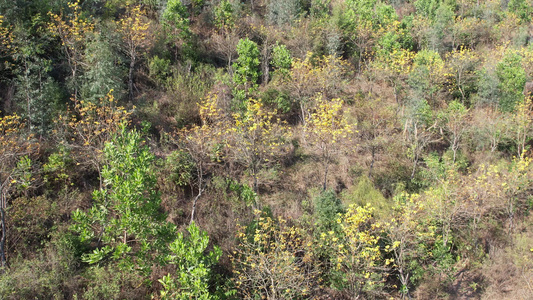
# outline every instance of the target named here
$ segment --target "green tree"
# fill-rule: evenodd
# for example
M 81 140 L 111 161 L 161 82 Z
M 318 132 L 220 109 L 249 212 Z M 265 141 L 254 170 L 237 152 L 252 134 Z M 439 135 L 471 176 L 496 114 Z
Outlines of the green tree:
M 452 29 L 454 25 L 455 21 L 455 14 L 453 8 L 449 5 L 443 2 L 442 2 L 438 8 L 435 13 L 435 17 L 429 30 L 427 38 L 428 46 L 431 50 L 437 51 L 441 53 L 449 49 L 448 47 L 455 48 L 454 41 L 452 37 Z
M 74 224 L 71 228 L 79 234 L 82 241 L 93 241 L 97 243 L 97 247 L 93 252 L 84 254 L 82 260 L 91 264 L 99 263 L 108 258 L 119 261 L 119 266 L 126 270 L 139 270 L 148 272 L 154 261 L 162 261 L 162 257 L 168 241 L 172 239 L 175 227 L 165 221 L 165 216 L 159 212 L 161 199 L 156 187 L 156 179 L 153 167 L 154 156 L 144 144 L 142 134 L 135 130 L 127 131 L 124 125 L 114 137 L 112 142 L 106 143 L 104 151 L 106 165 L 102 168 L 102 175 L 104 182 L 104 187 L 94 192 L 93 197 L 95 202 L 92 207 L 87 211 L 76 210 L 73 215 Z
M 326 232 L 331 230 L 338 229 L 337 218 L 339 213 L 343 213 L 343 206 L 341 200 L 335 195 L 334 191 L 330 190 L 326 190 L 321 192 L 318 196 L 313 199 L 314 208 L 315 224 L 319 232 Z
M 531 15 L 533 12 L 533 8 L 531 5 L 531 3 L 526 0 L 510 0 L 508 3 L 508 10 L 513 13 L 520 17 L 523 22 L 527 23 L 531 21 Z
M 180 0 L 170 0 L 166 3 L 166 7 L 161 15 L 160 22 L 165 30 L 167 43 L 173 43 L 175 47 L 174 52 L 175 58 L 177 59 L 180 50 L 180 46 L 184 43 L 188 42 L 191 36 L 189 16 L 186 8 Z
M 244 100 L 249 92 L 255 90 L 257 87 L 257 82 L 261 73 L 259 69 L 260 63 L 259 56 L 260 58 L 260 53 L 257 44 L 247 38 L 240 40 L 237 46 L 238 57 L 236 61 L 233 65 L 234 72 L 233 75 L 233 81 L 234 85 L 233 94 L 237 101 L 237 107 L 243 109 Z
M 529 147 L 528 142 L 531 138 L 532 128 L 532 121 L 531 117 L 532 113 L 532 101 L 529 97 L 521 101 L 516 104 L 515 111 L 511 115 L 509 119 L 509 136 L 516 146 L 516 153 L 518 158 L 523 158 L 525 153 Z
M 436 12 L 440 5 L 441 4 L 441 0 L 415 0 L 414 5 L 419 15 L 433 19 L 435 16 Z
M 237 17 L 235 11 L 234 4 L 228 0 L 222 0 L 219 4 L 214 7 L 214 12 L 215 24 L 219 30 L 230 31 L 234 28 Z
M 499 106 L 502 111 L 511 112 L 517 103 L 523 99 L 523 95 L 522 93 L 524 85 L 526 81 L 526 73 L 522 66 L 522 57 L 515 51 L 510 50 L 506 53 L 501 61 L 496 65 L 496 73 L 500 82 L 499 87 L 501 93 L 501 97 L 499 101 Z
M 343 31 L 346 38 L 355 48 L 358 60 L 358 70 L 361 71 L 363 62 L 367 55 L 369 55 L 376 41 L 387 31 L 390 24 L 398 19 L 393 7 L 375 0 L 367 0 L 359 1 L 350 0 L 346 2 L 346 7 L 343 11 L 340 21 L 340 26 Z
M 290 74 L 290 70 L 293 61 L 290 52 L 285 45 L 277 43 L 273 48 L 272 53 L 272 60 L 271 62 L 275 70 L 275 73 L 283 79 L 287 78 Z
M 415 99 L 411 99 L 408 115 L 405 121 L 404 127 L 404 131 L 406 134 L 406 144 L 408 148 L 407 155 L 412 162 L 413 166 L 412 165 L 411 179 L 413 179 L 416 173 L 417 165 L 427 146 L 440 140 L 433 137 L 433 131 L 437 125 L 437 121 L 432 124 L 434 117 L 430 106 L 426 100 Z
M 17 174 L 17 166 L 22 156 L 30 154 L 35 146 L 31 142 L 31 135 L 25 138 L 23 134 L 24 123 L 21 122 L 21 118 L 15 114 L 0 117 L 0 223 L 2 234 L 0 238 L 0 268 L 7 267 L 6 246 L 7 233 L 6 228 L 6 209 L 13 192 L 16 190 Z
M 435 106 L 437 105 L 437 97 L 440 90 L 442 89 L 446 74 L 444 62 L 438 53 L 439 52 L 428 50 L 421 50 L 413 57 L 413 67 L 411 72 L 409 75 L 409 83 L 412 89 L 412 96 L 421 99 L 425 99 L 430 105 Z
M 212 276 L 212 266 L 217 263 L 222 253 L 221 249 L 216 247 L 206 255 L 205 252 L 209 242 L 209 238 L 206 232 L 201 230 L 192 222 L 187 229 L 190 235 L 186 238 L 183 233 L 179 233 L 176 239 L 169 245 L 170 253 L 166 258 L 166 261 L 177 266 L 175 277 L 168 274 L 158 281 L 163 285 L 163 289 L 160 294 L 162 300 L 186 300 L 190 299 L 205 300 L 215 300 L 220 298 L 216 295 L 211 293 L 209 289 L 209 281 Z
M 383 225 L 386 235 L 384 235 L 386 244 L 385 249 L 386 252 L 392 253 L 392 258 L 385 261 L 385 265 L 391 265 L 394 271 L 396 271 L 401 284 L 400 291 L 404 296 L 409 296 L 409 292 L 413 284 L 423 276 L 423 271 L 421 262 L 430 254 L 429 244 L 434 240 L 435 230 L 435 226 L 428 226 L 425 221 L 424 216 L 426 209 L 418 194 L 412 194 L 402 193 L 393 198 L 395 203 L 393 207 L 392 218 L 388 219 Z
M 268 2 L 267 11 L 267 20 L 272 24 L 280 26 L 281 25 L 290 24 L 297 18 L 300 11 L 300 1 L 294 0 L 273 0 Z
M 31 36 L 30 32 L 18 26 L 14 41 L 14 46 L 17 50 L 13 57 L 17 65 L 13 72 L 16 77 L 14 81 L 16 90 L 15 99 L 19 109 L 22 111 L 30 130 L 35 133 L 42 136 L 46 134 L 51 130 L 52 118 L 57 108 L 62 95 L 58 85 L 50 75 L 52 68 L 52 60 L 44 58 L 46 46 L 42 40 Z
M 450 147 L 453 153 L 453 163 L 457 162 L 456 161 L 456 155 L 462 141 L 463 136 L 469 127 L 469 111 L 464 105 L 457 101 L 452 101 L 448 106 L 446 110 L 441 114 L 441 118 L 444 122 L 443 126 L 446 132 L 444 138 L 450 143 Z
M 125 71 L 117 64 L 116 53 L 113 48 L 112 43 L 102 34 L 96 34 L 94 40 L 88 43 L 85 50 L 84 61 L 86 69 L 81 79 L 82 83 L 80 90 L 81 98 L 86 101 L 97 104 L 99 99 L 106 97 L 111 89 L 115 97 L 119 98 L 124 88 L 123 81 Z

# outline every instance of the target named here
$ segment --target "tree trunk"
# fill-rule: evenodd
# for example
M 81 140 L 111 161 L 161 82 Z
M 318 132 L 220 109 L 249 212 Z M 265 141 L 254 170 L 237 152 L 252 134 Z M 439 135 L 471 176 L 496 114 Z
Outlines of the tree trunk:
M 132 57 L 131 57 L 129 70 L 128 79 L 129 98 L 130 102 L 133 102 L 133 74 L 136 60 L 134 56 Z
M 0 221 L 1 223 L 2 235 L 0 241 L 0 267 L 4 268 L 8 266 L 6 257 L 5 252 L 5 246 L 7 234 L 6 232 L 5 215 L 6 199 L 7 201 L 5 194 L 2 194 L 0 202 L 0 211 L 1 217 Z
M 411 178 L 411 181 L 414 177 L 416 172 L 416 168 L 418 161 L 418 154 L 415 153 L 415 156 L 413 164 L 412 172 L 410 180 Z M 415 150 L 416 152 L 416 149 Z
M 300 98 L 300 110 L 302 125 L 304 126 L 306 125 L 306 121 L 305 110 L 304 103 L 302 98 Z
M 375 154 L 376 150 L 374 146 L 371 146 L 371 161 L 368 175 L 369 179 L 372 178 L 372 173 L 375 160 Z
M 327 187 L 327 177 L 329 169 L 329 162 L 327 161 L 325 161 L 324 171 L 323 186 L 323 190 L 325 191 Z

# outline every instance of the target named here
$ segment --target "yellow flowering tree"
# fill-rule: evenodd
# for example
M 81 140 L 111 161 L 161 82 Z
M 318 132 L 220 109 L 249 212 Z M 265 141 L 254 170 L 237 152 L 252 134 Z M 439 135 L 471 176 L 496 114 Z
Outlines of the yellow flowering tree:
M 345 84 L 345 79 L 348 68 L 347 62 L 336 56 L 326 56 L 318 58 L 313 57 L 313 52 L 308 52 L 304 60 L 298 59 L 293 59 L 289 75 L 284 83 L 288 91 L 295 100 L 299 106 L 301 122 L 305 125 L 307 120 L 314 105 L 313 98 L 317 93 L 321 93 L 327 98 L 332 97 L 336 97 Z
M 384 55 L 378 56 L 372 63 L 373 68 L 378 72 L 378 76 L 384 78 L 392 86 L 396 103 L 401 104 L 401 99 L 400 94 L 412 69 L 412 61 L 414 56 L 413 52 L 403 49 L 393 49 L 392 52 L 388 52 Z
M 433 240 L 435 228 L 424 223 L 423 219 L 425 207 L 418 194 L 411 194 L 403 193 L 395 197 L 396 203 L 392 217 L 383 224 L 385 232 L 385 241 L 387 245 L 385 247 L 385 252 L 389 253 L 391 258 L 385 259 L 385 264 L 398 273 L 398 278 L 401 284 L 400 291 L 406 296 L 408 296 L 409 288 L 415 279 L 420 279 L 421 273 L 421 263 L 430 252 L 428 248 L 431 241 Z
M 255 213 L 257 221 L 248 228 L 249 234 L 244 226 L 239 226 L 237 236 L 239 243 L 231 258 L 235 275 L 233 280 L 240 296 L 245 299 L 256 299 L 260 294 L 263 299 L 298 299 L 309 295 L 313 286 L 316 286 L 316 277 L 311 248 L 311 243 L 306 240 L 305 229 L 294 226 L 290 226 L 288 221 L 280 217 L 276 219 L 265 215 L 256 209 Z
M 533 181 L 533 173 L 531 169 L 531 163 L 532 159 L 522 154 L 520 158 L 516 158 L 512 161 L 509 169 L 501 175 L 502 178 L 501 189 L 503 193 L 503 205 L 508 218 L 508 230 L 510 235 L 514 228 L 515 216 L 521 214 L 517 209 L 524 207 L 525 201 L 531 196 L 527 190 Z
M 532 124 L 533 110 L 531 97 L 524 97 L 524 99 L 516 104 L 515 109 L 513 113 L 511 113 L 509 127 L 509 135 L 511 139 L 516 145 L 516 158 L 522 158 L 527 148 L 527 143 L 531 137 L 532 129 Z
M 320 93 L 317 97 L 317 104 L 315 112 L 311 114 L 304 128 L 305 142 L 309 148 L 315 151 L 318 155 L 323 167 L 323 179 L 322 183 L 324 191 L 327 186 L 327 178 L 330 165 L 336 156 L 350 139 L 350 135 L 355 132 L 354 125 L 349 123 L 342 111 L 343 100 L 339 99 L 334 99 L 329 101 L 324 99 Z
M 124 43 L 123 50 L 130 59 L 130 63 L 128 77 L 128 84 L 130 101 L 133 100 L 133 88 L 134 90 L 133 74 L 136 63 L 142 51 L 148 47 L 149 43 L 149 34 L 148 30 L 150 23 L 144 13 L 141 9 L 140 5 L 128 6 L 126 13 L 120 20 L 116 21 L 116 25 Z
M 11 34 L 11 29 L 9 26 L 5 26 L 4 21 L 4 16 L 0 15 L 0 59 L 5 60 L 14 53 L 16 52 L 16 48 L 13 44 L 13 40 L 14 38 L 12 32 Z
M 245 112 L 234 114 L 231 128 L 228 130 L 229 146 L 230 153 L 235 161 L 243 165 L 250 173 L 253 179 L 253 187 L 255 192 L 258 193 L 259 173 L 263 168 L 275 164 L 281 157 L 289 152 L 290 148 L 288 141 L 290 134 L 286 125 L 280 119 L 275 117 L 275 112 L 267 110 L 262 100 L 249 99 Z
M 446 56 L 446 62 L 448 66 L 448 72 L 447 76 L 451 86 L 449 90 L 452 92 L 458 91 L 461 97 L 461 101 L 464 105 L 467 98 L 468 93 L 474 89 L 473 85 L 476 79 L 476 73 L 475 66 L 479 63 L 480 59 L 472 50 L 462 47 L 460 49 L 449 53 Z
M 219 157 L 217 150 L 218 146 L 222 144 L 222 139 L 225 133 L 225 124 L 222 119 L 222 112 L 217 105 L 218 95 L 214 94 L 208 96 L 198 105 L 201 125 L 193 125 L 189 128 L 185 128 L 178 132 L 179 138 L 178 144 L 185 149 L 194 163 L 194 168 L 196 172 L 195 176 L 191 180 L 190 184 L 192 188 L 197 190 L 197 194 L 194 196 L 190 222 L 194 221 L 198 199 L 202 196 L 207 184 L 204 179 L 210 167 Z
M 325 248 L 329 248 L 332 252 L 332 256 L 330 259 L 330 278 L 333 288 L 347 292 L 354 299 L 377 292 L 384 279 L 380 269 L 383 269 L 381 264 L 382 258 L 379 242 L 382 229 L 380 224 L 375 222 L 372 216 L 373 212 L 373 208 L 369 205 L 363 207 L 353 204 L 351 204 L 345 214 L 339 214 L 337 222 L 340 226 L 339 234 L 332 231 L 321 233 L 320 239 L 320 247 Z
M 102 151 L 106 142 L 109 141 L 112 135 L 120 131 L 121 124 L 128 121 L 131 112 L 126 111 L 122 106 L 118 106 L 114 98 L 111 90 L 106 96 L 100 99 L 98 103 L 86 102 L 82 100 L 76 103 L 73 112 L 69 110 L 66 115 L 61 115 L 57 121 L 59 126 L 55 132 L 62 140 L 61 142 L 66 144 L 78 152 L 78 165 L 82 165 L 95 167 L 100 175 L 101 157 Z M 100 178 L 100 184 L 102 185 L 102 178 Z
M 52 33 L 60 38 L 64 53 L 66 56 L 71 73 L 71 79 L 74 90 L 73 95 L 77 101 L 78 91 L 77 77 L 82 65 L 85 52 L 86 39 L 89 34 L 94 31 L 94 24 L 82 16 L 82 11 L 80 5 L 80 0 L 75 0 L 77 1 L 68 3 L 68 8 L 73 11 L 70 13 L 65 13 L 62 11 L 59 15 L 49 12 L 49 15 L 52 21 L 48 24 L 48 28 Z

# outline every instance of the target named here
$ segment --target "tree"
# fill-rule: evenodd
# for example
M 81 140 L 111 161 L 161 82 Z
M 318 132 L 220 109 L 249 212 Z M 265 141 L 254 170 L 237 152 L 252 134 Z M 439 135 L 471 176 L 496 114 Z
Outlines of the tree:
M 272 50 L 272 58 L 271 63 L 274 68 L 275 75 L 277 74 L 283 80 L 288 78 L 290 73 L 290 69 L 292 65 L 293 61 L 290 52 L 285 45 L 281 44 L 281 45 L 277 41 Z
M 265 108 L 262 100 L 248 99 L 246 110 L 242 113 L 234 113 L 232 125 L 228 131 L 230 150 L 234 160 L 242 164 L 250 173 L 253 179 L 253 188 L 255 193 L 258 194 L 259 184 L 259 173 L 263 168 L 273 165 L 283 157 L 289 150 L 288 140 L 290 136 L 288 129 L 279 119 L 275 119 L 275 112 L 269 111 Z
M 316 79 L 312 71 L 313 69 L 313 65 L 311 61 L 311 53 L 308 53 L 304 60 L 297 59 L 295 58 L 292 63 L 289 75 L 287 78 L 286 85 L 291 95 L 295 100 L 299 106 L 301 123 L 305 125 L 309 112 L 310 103 L 309 98 L 315 93 L 317 88 Z
M 418 0 L 414 2 L 414 5 L 417 11 L 417 14 L 433 19 L 435 17 L 436 11 L 440 5 L 441 1 L 439 0 Z
M 346 7 L 343 11 L 340 26 L 344 32 L 347 39 L 354 45 L 357 52 L 358 61 L 357 66 L 359 73 L 362 69 L 362 64 L 367 57 L 371 55 L 372 48 L 377 40 L 389 29 L 391 23 L 395 22 L 398 18 L 394 9 L 389 5 L 373 0 L 355 1 L 351 0 L 346 2 Z
M 240 41 L 239 35 L 236 31 L 238 30 L 232 30 L 225 33 L 213 33 L 211 40 L 220 58 L 226 60 L 227 64 L 228 73 L 233 77 L 233 68 L 234 59 L 237 55 L 237 46 Z
M 74 223 L 72 229 L 79 234 L 82 242 L 96 242 L 96 248 L 93 252 L 84 254 L 82 260 L 91 264 L 99 263 L 109 258 L 119 261 L 119 266 L 126 270 L 139 270 L 147 275 L 153 263 L 162 261 L 167 243 L 173 238 L 175 227 L 165 221 L 165 217 L 160 211 L 161 198 L 156 188 L 156 179 L 153 167 L 154 156 L 144 144 L 142 134 L 134 130 L 128 132 L 123 123 L 119 132 L 115 134 L 112 142 L 107 142 L 104 148 L 105 164 L 101 171 L 104 183 L 103 187 L 93 193 L 95 203 L 88 211 L 76 210 L 72 216 Z
M 505 54 L 501 61 L 496 65 L 496 73 L 500 82 L 499 84 L 499 88 L 501 92 L 501 97 L 499 101 L 499 106 L 502 111 L 508 112 L 513 111 L 515 106 L 523 97 L 522 93 L 524 85 L 526 82 L 526 73 L 521 64 L 522 58 L 517 51 L 509 50 Z
M 128 76 L 128 85 L 130 102 L 133 100 L 134 80 L 133 75 L 137 61 L 140 55 L 149 45 L 149 34 L 148 30 L 150 23 L 144 15 L 144 13 L 139 5 L 132 7 L 128 6 L 125 16 L 116 22 L 118 29 L 124 43 L 124 51 L 130 60 Z
M 73 90 L 73 96 L 76 101 L 78 98 L 78 93 L 79 85 L 78 80 L 79 72 L 83 67 L 82 63 L 84 59 L 85 51 L 84 51 L 87 39 L 94 29 L 94 24 L 85 18 L 83 16 L 80 6 L 79 0 L 75 2 L 68 3 L 68 7 L 72 10 L 72 13 L 66 14 L 62 11 L 59 15 L 49 12 L 49 14 L 51 21 L 48 26 L 49 30 L 60 38 L 64 53 L 66 55 L 69 68 L 71 72 L 71 86 Z
M 378 161 L 379 153 L 391 143 L 393 139 L 392 133 L 396 125 L 397 105 L 388 103 L 386 99 L 376 97 L 369 93 L 366 97 L 361 98 L 355 105 L 355 111 L 358 122 L 356 126 L 357 130 L 362 141 L 361 142 L 360 148 L 370 152 L 370 164 L 367 177 L 372 178 L 375 163 Z
M 441 115 L 444 123 L 443 126 L 448 134 L 443 137 L 448 140 L 450 144 L 450 147 L 453 152 L 453 163 L 457 162 L 456 161 L 456 155 L 460 145 L 463 136 L 465 132 L 469 127 L 469 110 L 462 104 L 456 101 L 452 101 Z
M 213 8 L 214 12 L 215 24 L 219 29 L 225 32 L 230 31 L 234 28 L 237 17 L 235 11 L 233 3 L 228 0 L 221 0 L 218 5 Z
M 258 36 L 260 38 L 261 46 L 260 55 L 261 53 L 261 69 L 262 81 L 263 85 L 265 85 L 269 82 L 270 78 L 270 63 L 272 56 L 273 52 L 273 48 L 277 42 L 280 36 L 280 31 L 274 26 L 265 26 L 261 25 L 258 29 L 259 29 Z
M 461 46 L 460 49 L 447 54 L 446 61 L 448 65 L 449 75 L 449 79 L 453 87 L 449 90 L 457 90 L 461 97 L 461 101 L 463 104 L 467 104 L 467 95 L 475 89 L 474 85 L 477 80 L 477 76 L 475 68 L 479 61 L 479 59 L 474 52 Z
M 448 245 L 453 243 L 453 234 L 457 225 L 457 221 L 460 216 L 464 202 L 460 195 L 461 189 L 459 188 L 461 179 L 459 174 L 455 165 L 451 165 L 451 167 L 444 167 L 442 172 L 438 172 L 435 177 L 435 184 L 426 191 L 424 195 L 425 200 L 428 206 L 436 208 L 429 212 L 437 225 L 437 229 L 441 237 L 442 246 L 446 248 L 452 248 Z
M 422 50 L 417 53 L 413 59 L 413 69 L 409 76 L 409 83 L 412 89 L 413 97 L 426 100 L 432 107 L 437 106 L 437 98 L 438 92 L 442 89 L 445 78 L 446 71 L 444 62 L 436 51 Z
M 343 13 L 340 26 L 345 33 L 345 35 L 356 47 L 358 61 L 357 66 L 359 72 L 361 71 L 362 67 L 363 58 L 370 49 L 374 42 L 378 33 L 376 26 L 376 19 L 372 18 L 374 17 L 373 11 L 376 1 L 374 0 L 366 0 L 364 1 L 347 1 L 347 8 Z
M 32 136 L 30 135 L 25 138 L 23 135 L 24 124 L 19 116 L 17 114 L 0 117 L 0 223 L 2 234 L 0 241 L 0 268 L 8 267 L 6 252 L 6 241 L 7 237 L 6 218 L 6 210 L 8 206 L 8 201 L 17 181 L 17 164 L 22 156 L 32 153 L 35 149 L 36 145 L 31 142 Z
M 160 23 L 162 24 L 166 34 L 167 39 L 167 43 L 173 42 L 175 46 L 175 60 L 178 56 L 179 49 L 183 43 L 188 41 L 191 35 L 191 34 L 187 10 L 180 0 L 170 0 L 166 3 L 166 7 L 161 15 Z
M 180 131 L 180 144 L 187 152 L 192 159 L 196 173 L 190 182 L 192 189 L 196 188 L 197 193 L 193 200 L 190 223 L 192 224 L 194 220 L 198 201 L 205 189 L 207 184 L 205 178 L 209 171 L 209 167 L 213 162 L 213 152 L 218 145 L 222 144 L 221 138 L 226 128 L 221 120 L 222 116 L 222 112 L 217 106 L 218 95 L 209 95 L 199 106 L 199 113 L 202 123 L 201 125 L 194 125 L 189 128 L 186 128 Z
M 342 112 L 343 101 L 340 99 L 327 100 L 323 99 L 322 95 L 318 93 L 316 110 L 310 117 L 304 128 L 305 143 L 312 149 L 316 151 L 322 164 L 323 174 L 322 187 L 325 191 L 327 187 L 327 178 L 330 165 L 341 150 L 347 143 L 345 142 L 350 140 L 349 136 L 354 132 L 353 125 L 348 123 L 348 121 Z
M 84 73 L 81 77 L 82 84 L 80 88 L 80 98 L 87 102 L 98 104 L 100 98 L 105 98 L 112 89 L 113 96 L 120 100 L 123 94 L 124 86 L 123 82 L 125 75 L 124 69 L 119 64 L 118 54 L 113 50 L 113 42 L 109 40 L 110 38 L 101 33 L 94 34 L 94 40 L 90 41 L 85 48 L 84 63 L 86 69 Z
M 259 57 L 260 53 L 257 44 L 247 38 L 241 39 L 237 45 L 237 51 L 238 57 L 233 66 L 234 73 L 233 74 L 233 84 L 234 82 L 233 95 L 237 101 L 236 106 L 240 109 L 244 109 L 246 95 L 257 88 L 257 82 L 261 73 L 259 69 L 260 63 Z
M 267 14 L 266 18 L 270 23 L 274 25 L 281 26 L 286 24 L 290 24 L 297 18 L 300 11 L 300 2 L 293 0 L 274 0 L 268 2 L 267 9 Z
M 368 205 L 363 207 L 351 204 L 345 214 L 339 214 L 337 222 L 340 226 L 340 230 L 337 234 L 333 231 L 325 232 L 321 233 L 320 239 L 321 247 L 327 247 L 334 251 L 331 260 L 332 267 L 329 278 L 336 289 L 347 292 L 352 299 L 357 299 L 366 295 L 371 295 L 379 289 L 383 279 L 383 273 L 379 272 L 381 259 L 380 240 L 381 226 L 377 223 L 373 222 L 372 214 L 373 208 Z
M 432 22 L 431 26 L 428 32 L 428 45 L 429 49 L 437 52 L 442 53 L 450 48 L 455 49 L 455 41 L 453 37 L 454 35 L 452 29 L 454 28 L 455 20 L 455 15 L 453 7 L 445 2 L 441 2 L 436 11 L 435 12 L 435 17 Z
M 488 145 L 491 153 L 495 153 L 503 139 L 508 135 L 508 121 L 505 115 L 503 114 L 495 108 L 487 107 L 489 108 L 479 108 L 473 111 L 473 116 L 472 118 L 473 124 L 471 132 L 472 138 L 477 144 L 484 148 Z
M 426 209 L 418 194 L 411 194 L 403 193 L 395 197 L 395 205 L 392 217 L 383 224 L 384 231 L 386 232 L 385 237 L 386 246 L 385 251 L 392 254 L 392 259 L 387 259 L 385 265 L 391 265 L 394 270 L 398 272 L 399 278 L 401 284 L 400 291 L 405 296 L 409 296 L 409 292 L 410 288 L 415 281 L 421 277 L 420 270 L 421 261 L 429 254 L 429 243 L 434 239 L 434 227 L 425 225 L 424 217 L 424 213 Z
M 183 233 L 179 233 L 176 239 L 169 245 L 170 253 L 166 258 L 167 263 L 175 265 L 178 267 L 175 278 L 168 274 L 158 281 L 164 286 L 160 293 L 161 300 L 185 300 L 189 299 L 208 300 L 215 300 L 220 298 L 209 291 L 209 278 L 210 280 L 213 265 L 217 263 L 222 253 L 222 251 L 216 246 L 206 255 L 204 254 L 207 248 L 209 242 L 209 238 L 206 232 L 199 229 L 192 221 L 188 228 L 189 236 L 186 238 Z
M 13 72 L 16 77 L 14 81 L 16 90 L 15 95 L 16 102 L 23 113 L 23 117 L 27 120 L 28 128 L 33 132 L 41 136 L 47 135 L 51 128 L 53 115 L 62 95 L 58 85 L 50 75 L 52 68 L 52 61 L 43 57 L 46 47 L 42 41 L 35 38 L 23 28 L 18 28 L 13 43 L 18 50 L 13 56 L 14 60 L 18 65 Z
M 288 77 L 284 85 L 299 106 L 301 123 L 305 126 L 307 120 L 310 116 L 310 111 L 314 106 L 314 98 L 319 92 L 326 98 L 332 98 L 337 97 L 346 85 L 346 80 L 348 72 L 348 63 L 339 57 L 330 55 L 317 58 L 313 57 L 313 53 L 309 52 L 303 60 L 299 59 L 293 59 L 291 69 Z
M 326 190 L 321 193 L 313 199 L 314 208 L 315 224 L 314 224 L 318 232 L 327 232 L 331 230 L 335 230 L 339 228 L 337 221 L 338 215 L 344 211 L 344 209 L 341 200 L 337 196 L 334 191 L 330 190 Z
M 253 228 L 249 234 L 245 226 L 239 226 L 237 234 L 238 244 L 231 257 L 235 275 L 234 282 L 239 294 L 245 299 L 255 299 L 260 295 L 268 300 L 281 299 L 293 299 L 308 296 L 316 282 L 314 281 L 317 274 L 312 265 L 313 259 L 312 244 L 306 241 L 306 234 L 303 228 L 289 225 L 288 221 L 280 217 L 276 219 L 265 215 L 256 209 L 255 213 L 256 217 Z
M 533 10 L 531 6 L 527 1 L 523 0 L 510 0 L 508 3 L 508 11 L 513 13 L 520 17 L 523 22 L 527 23 L 531 21 L 531 15 L 533 12 Z
M 14 37 L 11 31 L 12 28 L 10 26 L 6 26 L 4 22 L 4 16 L 0 14 L 0 58 L 2 62 L 5 66 L 8 66 L 8 60 L 12 54 L 16 53 L 16 47 L 13 43 Z M 5 76 L 3 73 L 1 77 Z
M 57 121 L 59 126 L 56 133 L 60 140 L 59 142 L 72 147 L 78 154 L 77 159 L 77 164 L 93 167 L 98 171 L 100 182 L 100 188 L 104 185 L 101 171 L 102 159 L 101 154 L 106 142 L 110 141 L 112 135 L 120 131 L 121 122 L 128 121 L 131 112 L 126 111 L 123 107 L 118 106 L 111 90 L 105 97 L 99 99 L 98 103 L 86 102 L 82 100 L 75 104 L 73 113 L 69 109 L 66 115 L 60 115 Z
M 372 65 L 377 72 L 378 78 L 383 78 L 393 87 L 394 97 L 397 104 L 402 105 L 403 103 L 402 90 L 405 88 L 407 80 L 412 69 L 412 61 L 415 54 L 410 51 L 402 49 L 393 49 L 392 51 L 384 53 L 376 58 L 372 63 Z
M 521 101 L 516 104 L 515 109 L 510 118 L 509 131 L 510 137 L 514 143 L 516 147 L 516 158 L 523 158 L 528 146 L 527 143 L 531 138 L 532 128 L 532 120 L 533 112 L 532 101 L 530 97 L 526 97 L 525 99 Z
M 424 151 L 427 146 L 440 140 L 433 137 L 433 132 L 438 122 L 431 123 L 433 120 L 433 113 L 428 103 L 424 100 L 415 100 L 412 104 L 404 125 L 404 135 L 408 148 L 407 155 L 411 160 L 413 165 L 411 175 L 411 180 L 415 177 L 417 165 Z

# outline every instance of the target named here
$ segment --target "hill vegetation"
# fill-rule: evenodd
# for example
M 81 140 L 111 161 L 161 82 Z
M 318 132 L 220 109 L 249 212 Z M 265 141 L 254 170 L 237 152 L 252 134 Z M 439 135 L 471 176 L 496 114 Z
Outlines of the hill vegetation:
M 533 294 L 533 165 L 532 161 L 533 7 L 527 0 L 217 0 L 34 0 L 0 1 L 0 299 L 527 299 Z

